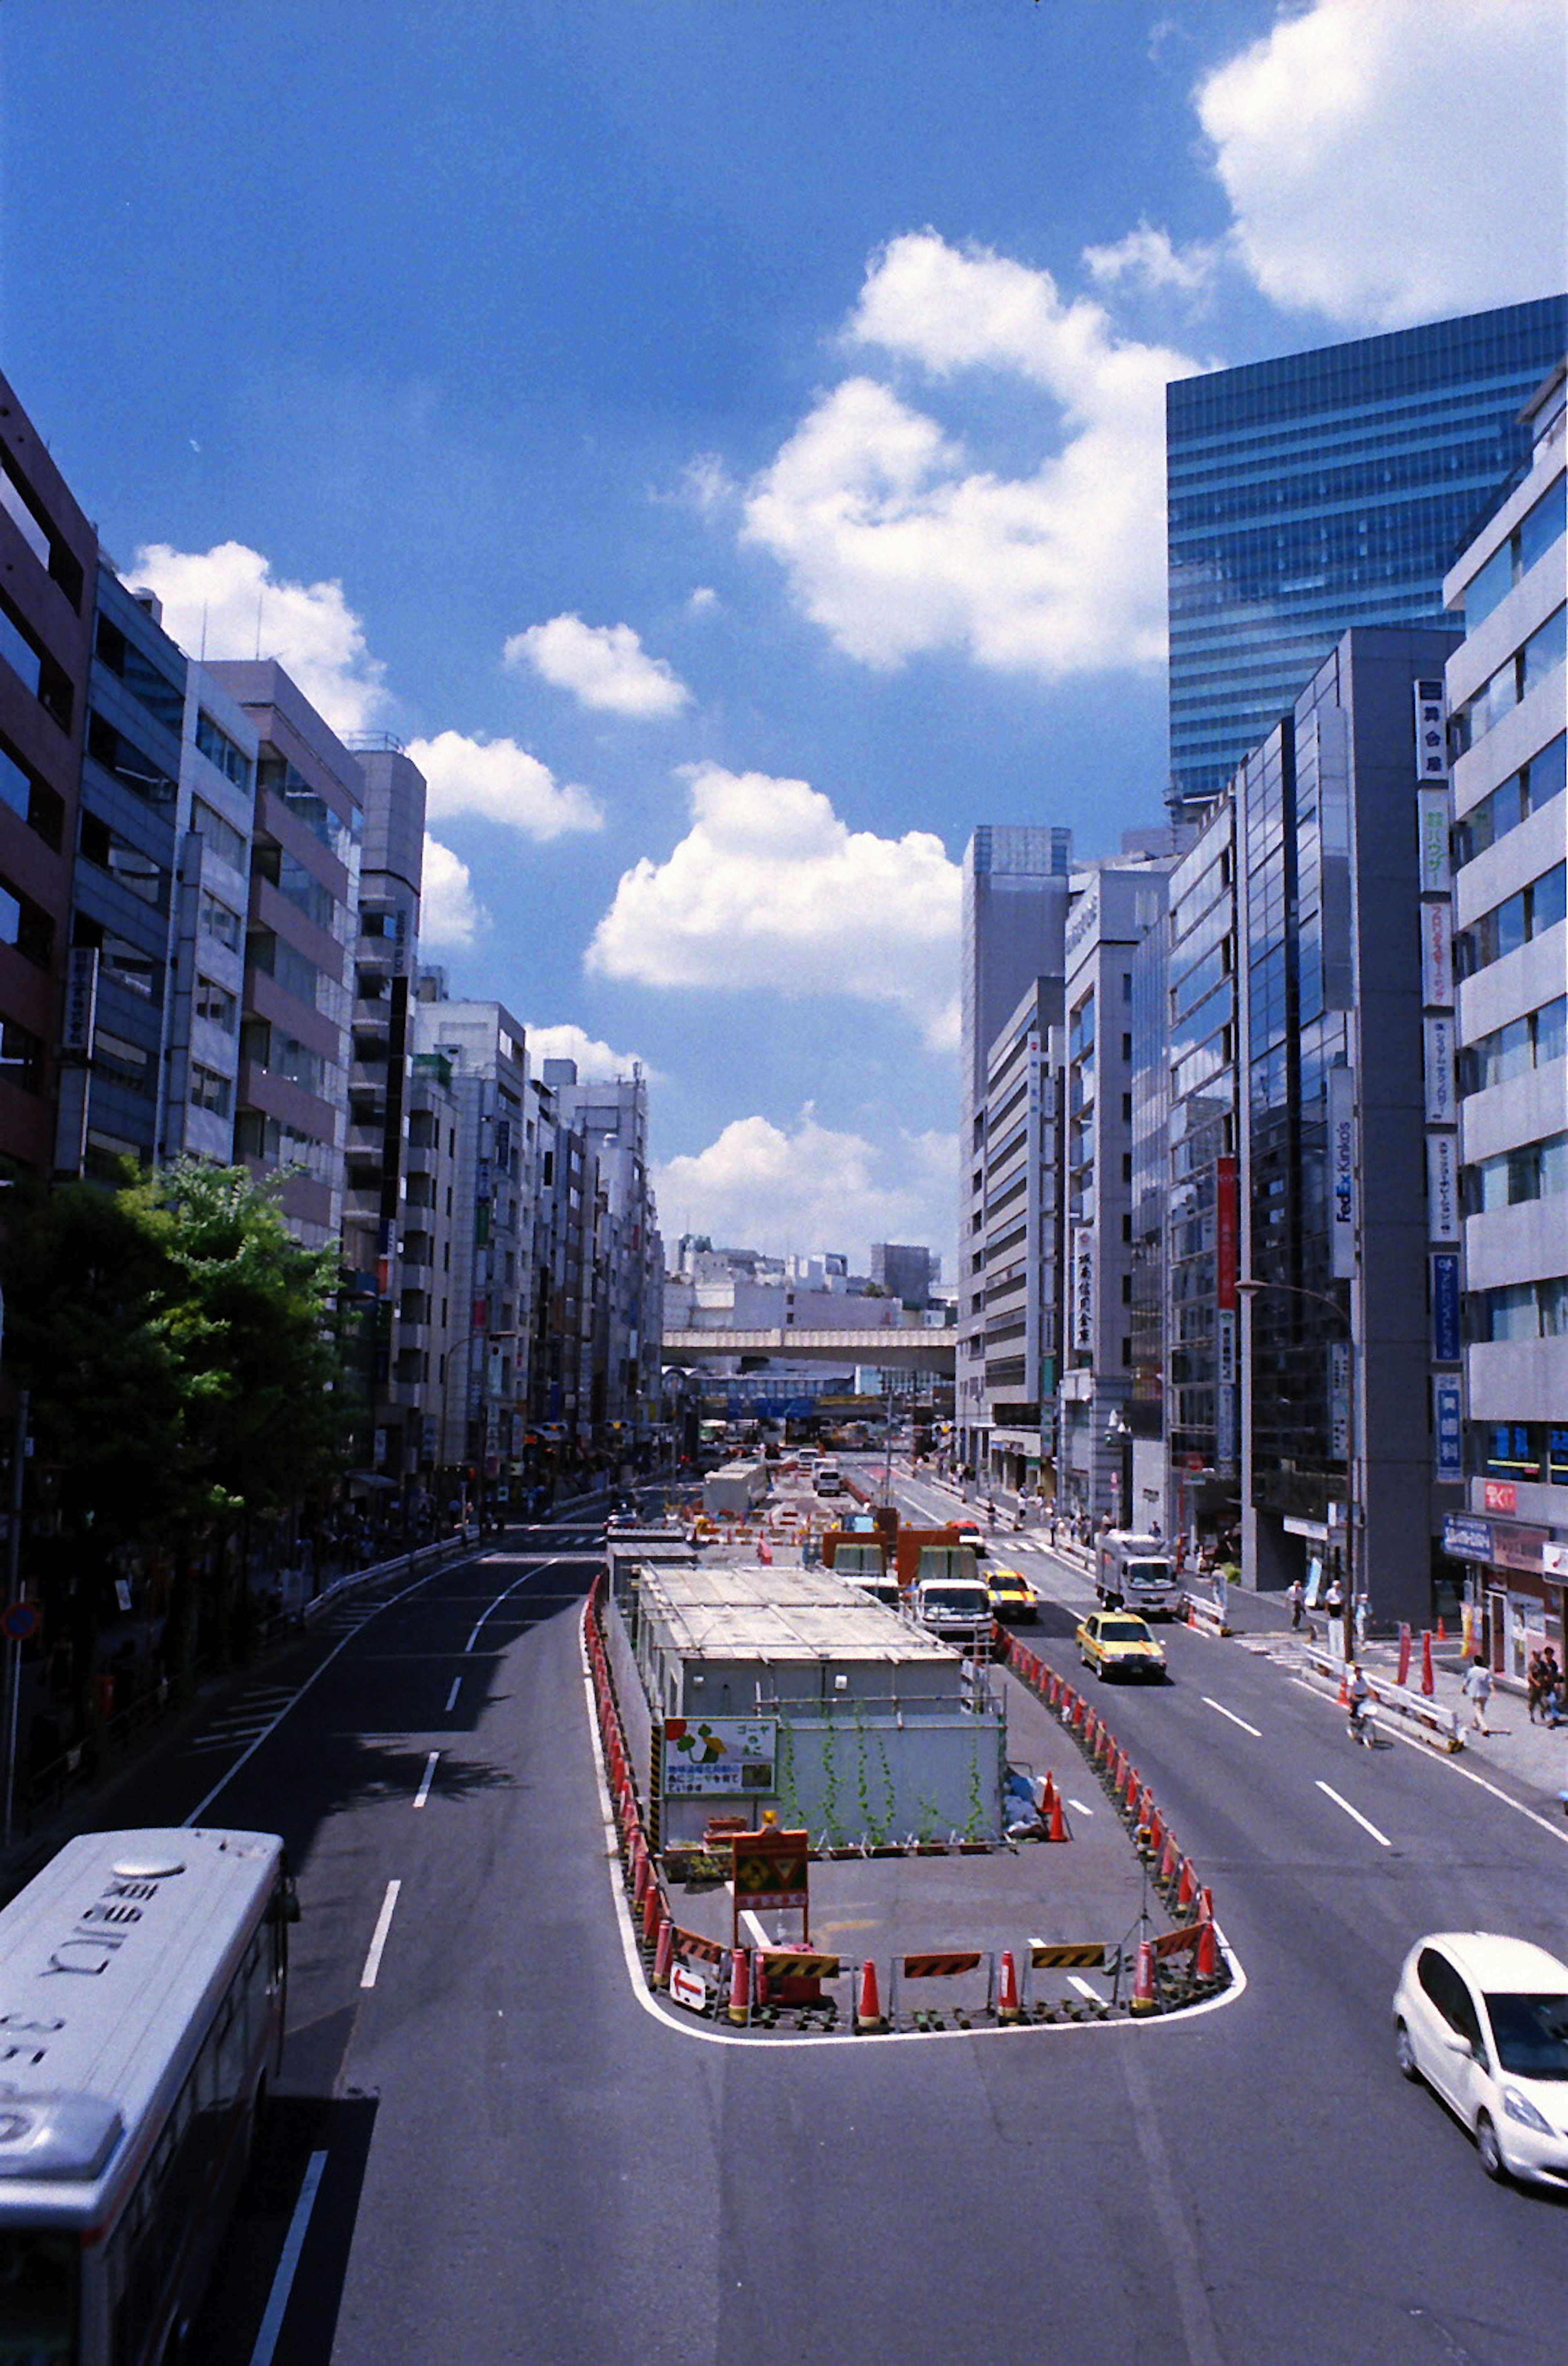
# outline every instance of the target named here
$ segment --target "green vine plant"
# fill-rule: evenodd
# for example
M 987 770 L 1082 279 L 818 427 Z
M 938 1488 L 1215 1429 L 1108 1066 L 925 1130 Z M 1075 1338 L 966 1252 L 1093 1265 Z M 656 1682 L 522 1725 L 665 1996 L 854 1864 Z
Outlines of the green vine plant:
M 829 1718 L 823 1728 L 824 1817 L 829 1845 L 834 1847 L 843 1845 L 843 1836 L 838 1812 L 839 1786 L 835 1745 L 835 1727 Z
M 800 1829 L 804 1821 L 795 1779 L 795 1772 L 793 1727 L 782 1719 L 778 1729 L 778 1762 L 776 1776 L 783 1821 L 786 1829 Z
M 920 1820 L 917 1833 L 918 1842 L 923 1845 L 935 1840 L 940 1813 L 937 1804 L 926 1795 L 920 1794 L 918 1802 L 920 1811 Z
M 985 1812 L 985 1806 L 978 1769 L 978 1748 L 972 1745 L 969 1786 L 971 1811 L 964 1837 L 974 1841 L 989 1836 L 982 1831 Z
M 885 1740 L 879 1731 L 877 1738 L 877 1746 L 880 1759 L 885 1797 L 885 1807 L 877 1835 L 880 1841 L 886 1841 L 891 1836 L 897 1807 L 897 1792 Z

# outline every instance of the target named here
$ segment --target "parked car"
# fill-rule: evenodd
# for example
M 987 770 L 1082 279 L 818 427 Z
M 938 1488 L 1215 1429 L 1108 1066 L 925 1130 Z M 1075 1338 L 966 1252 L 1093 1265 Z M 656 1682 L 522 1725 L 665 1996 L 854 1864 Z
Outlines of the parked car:
M 1102 1678 L 1116 1673 L 1161 1682 L 1167 1673 L 1164 1651 L 1145 1619 L 1128 1613 L 1101 1611 L 1089 1615 L 1075 1630 L 1081 1662 Z
M 998 1565 L 988 1571 L 987 1580 L 993 1616 L 1001 1622 L 1010 1624 L 1036 1621 L 1038 1613 L 1037 1596 L 1021 1571 Z
M 1568 1966 L 1532 1943 L 1489 1932 L 1439 1932 L 1417 1941 L 1404 1960 L 1393 2000 L 1396 2059 L 1405 2078 L 1426 2081 L 1472 2135 L 1487 2175 L 1502 2180 L 1511 2176 L 1568 2190 Z

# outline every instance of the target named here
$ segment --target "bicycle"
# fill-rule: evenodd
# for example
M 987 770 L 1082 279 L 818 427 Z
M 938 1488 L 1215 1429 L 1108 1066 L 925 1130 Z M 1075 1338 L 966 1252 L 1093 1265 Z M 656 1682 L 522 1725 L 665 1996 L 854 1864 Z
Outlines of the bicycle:
M 1351 1740 L 1371 1749 L 1377 1748 L 1376 1728 L 1371 1714 L 1371 1698 L 1351 1704 L 1348 1716 L 1348 1735 Z

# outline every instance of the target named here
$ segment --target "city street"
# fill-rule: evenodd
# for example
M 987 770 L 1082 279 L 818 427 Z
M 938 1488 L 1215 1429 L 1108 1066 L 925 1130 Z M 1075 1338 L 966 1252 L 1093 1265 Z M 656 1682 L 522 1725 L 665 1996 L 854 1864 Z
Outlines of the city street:
M 340 1612 L 342 1650 L 272 1732 L 234 1714 L 116 1804 L 123 1820 L 189 1813 L 242 1747 L 254 1752 L 202 1817 L 282 1830 L 299 1876 L 288 2072 L 193 2352 L 207 2366 L 275 2357 L 299 2366 L 627 2360 L 780 2362 L 831 2349 L 862 2360 L 1289 2361 L 1532 2366 L 1562 2354 L 1568 2204 L 1487 2184 L 1467 2139 L 1394 2070 L 1388 2006 L 1400 1957 L 1416 1934 L 1458 1924 L 1517 1930 L 1568 1952 L 1568 1864 L 1562 1841 L 1424 1752 L 1354 1752 L 1337 1714 L 1253 1650 L 1174 1630 L 1169 1687 L 1105 1692 L 1105 1708 L 1201 1865 L 1247 1989 L 1224 2013 L 1181 2022 L 814 2045 L 733 2045 L 654 2018 L 627 1979 L 591 1752 L 578 1633 L 596 1531 L 581 1518 L 525 1531 L 369 1615 L 363 1601 Z M 1070 1608 L 1045 1606 L 1038 1637 L 1056 1666 L 1075 1672 Z

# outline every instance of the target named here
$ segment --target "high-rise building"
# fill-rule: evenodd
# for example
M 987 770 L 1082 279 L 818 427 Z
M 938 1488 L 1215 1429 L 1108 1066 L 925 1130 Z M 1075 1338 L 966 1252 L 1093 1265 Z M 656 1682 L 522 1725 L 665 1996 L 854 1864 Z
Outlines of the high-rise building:
M 1265 1588 L 1343 1570 L 1348 1529 L 1356 1582 L 1376 1622 L 1428 1620 L 1442 1515 L 1463 1501 L 1432 1409 L 1459 1364 L 1457 1256 L 1447 1247 L 1431 1140 L 1453 1129 L 1452 1031 L 1427 942 L 1418 690 L 1438 678 L 1456 638 L 1450 630 L 1359 627 L 1345 635 L 1283 720 L 1242 766 L 1235 780 L 1241 1231 L 1241 1492 L 1244 1569 Z
M 1568 1543 L 1568 795 L 1565 792 L 1565 553 L 1568 549 L 1568 416 L 1562 359 L 1529 406 L 1533 463 L 1459 558 L 1445 588 L 1467 631 L 1447 669 L 1451 715 L 1455 1000 L 1460 1066 L 1460 1205 L 1464 1234 L 1469 1516 L 1449 1524 L 1449 1546 L 1489 1608 L 1493 1647 L 1516 1674 L 1544 1631 L 1561 1647 Z
M 203 667 L 189 667 L 179 775 L 176 883 L 158 1153 L 161 1163 L 188 1155 L 226 1166 L 233 1160 L 251 851 L 254 824 L 254 786 L 259 741 L 255 724 Z
M 1170 803 L 1173 812 L 1202 806 L 1224 791 L 1236 765 L 1260 744 L 1348 627 L 1443 622 L 1442 580 L 1474 517 L 1530 450 L 1519 410 L 1568 344 L 1568 298 L 1554 297 L 1171 382 L 1167 398 L 1169 607 Z
M 1061 979 L 1071 851 L 1070 831 L 1057 826 L 982 825 L 976 829 L 964 856 L 961 972 L 961 1100 L 958 1279 L 960 1292 L 954 1417 L 959 1461 L 980 1470 L 988 1450 L 985 1275 L 987 1192 L 987 1093 L 992 1047 L 1010 1015 L 1039 979 Z
M 54 1101 L 81 772 L 81 751 L 94 626 L 96 537 L 6 380 L 0 377 L 0 1160 L 42 1177 L 51 1172 L 55 1150 Z M 66 1017 L 79 1037 L 85 1028 L 87 979 L 71 998 Z

